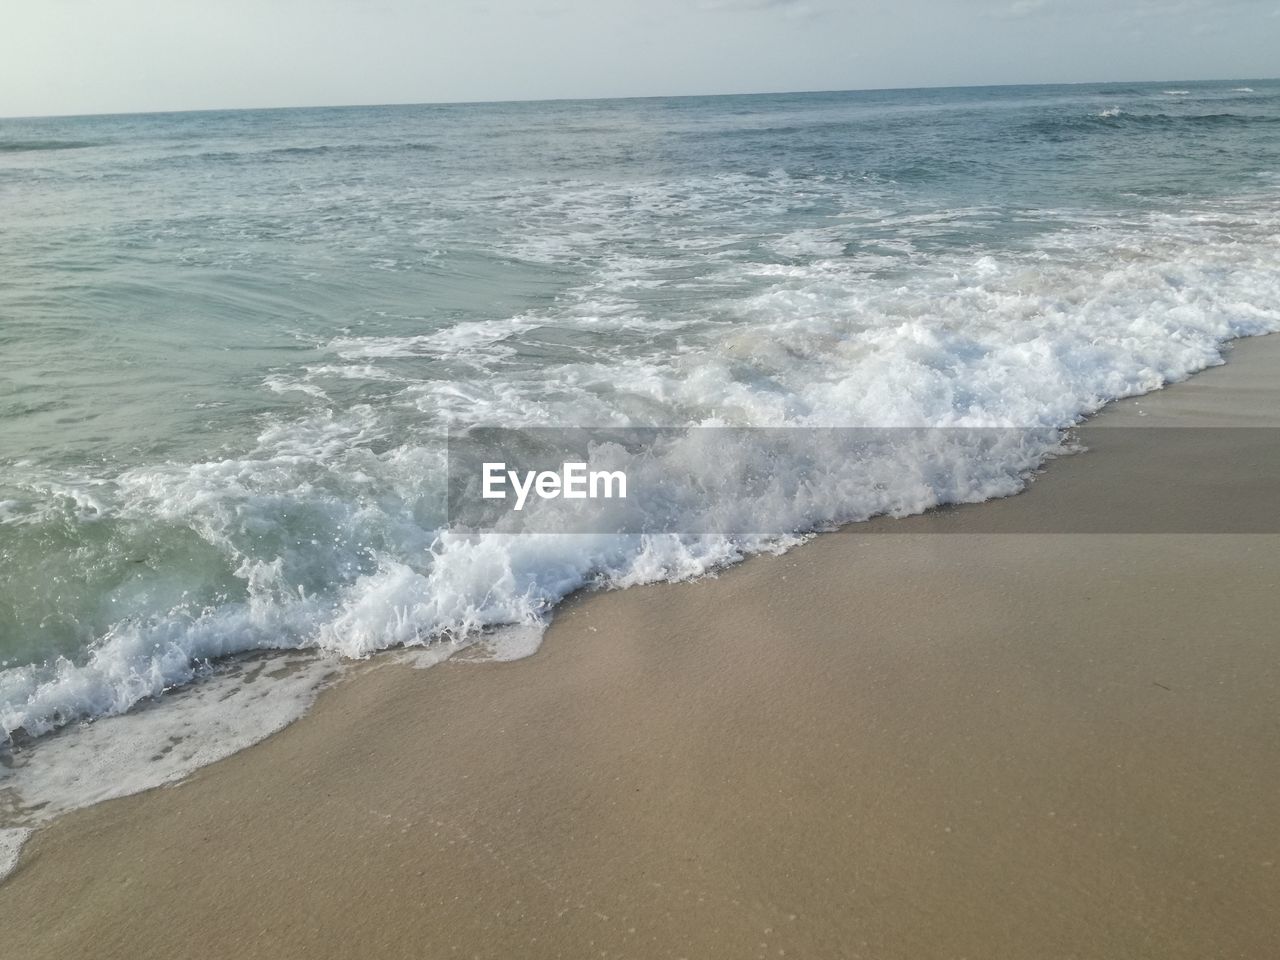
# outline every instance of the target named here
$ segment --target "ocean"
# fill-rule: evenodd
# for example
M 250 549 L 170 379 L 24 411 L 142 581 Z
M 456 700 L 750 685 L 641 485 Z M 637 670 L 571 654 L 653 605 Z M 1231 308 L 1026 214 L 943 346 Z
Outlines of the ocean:
M 431 660 L 479 640 L 497 658 L 529 652 L 556 604 L 573 590 L 688 578 L 840 523 L 1013 493 L 1054 445 L 922 453 L 920 463 L 870 464 L 867 484 L 806 485 L 821 463 L 780 450 L 771 463 L 780 482 L 741 501 L 772 534 L 470 534 L 447 527 L 445 435 L 480 427 L 994 427 L 1060 432 L 1110 401 L 1151 391 L 1220 361 L 1226 340 L 1280 330 L 1280 82 L 1260 80 L 914 90 L 590 101 L 334 108 L 0 120 L 0 739 L 9 738 L 10 822 L 33 823 L 36 796 L 69 804 L 123 789 L 127 756 L 170 777 L 288 723 L 339 661 L 407 645 Z M 685 480 L 717 470 L 689 446 L 645 454 Z M 43 741 L 58 742 L 75 762 L 35 765 Z M 734 497 L 736 475 L 721 468 L 714 486 L 720 499 Z M 285 650 L 281 665 L 241 657 Z M 103 781 L 91 788 L 84 771 L 97 762 Z

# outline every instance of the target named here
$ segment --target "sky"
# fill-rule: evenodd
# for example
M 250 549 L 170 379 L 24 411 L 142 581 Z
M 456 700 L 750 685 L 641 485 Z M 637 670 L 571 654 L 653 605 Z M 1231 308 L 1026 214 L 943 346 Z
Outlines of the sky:
M 1012 83 L 1261 78 L 1280 74 L 1280 0 L 645 0 L 0 0 L 0 116 L 14 116 L 287 106 L 670 95 Z

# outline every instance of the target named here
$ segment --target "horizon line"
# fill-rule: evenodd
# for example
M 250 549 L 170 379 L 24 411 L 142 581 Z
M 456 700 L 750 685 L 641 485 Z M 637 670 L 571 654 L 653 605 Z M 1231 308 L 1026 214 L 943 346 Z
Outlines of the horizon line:
M 185 109 L 1 115 L 0 121 L 20 120 L 73 119 L 103 117 L 155 116 L 210 113 L 230 113 L 411 107 L 484 106 L 559 103 L 593 103 L 619 101 L 703 99 L 769 96 L 791 96 L 854 93 L 885 93 L 909 91 L 1084 86 L 1111 84 L 1167 84 L 1176 83 L 1199 84 L 1245 82 L 1276 82 L 1280 77 L 1215 77 L 1200 79 L 1175 78 L 1131 80 L 1120 79 L 1018 83 L 926 84 L 903 86 L 726 92 L 722 93 L 655 94 L 611 96 L 510 98 L 465 100 L 425 100 L 260 106 L 250 107 L 206 107 Z

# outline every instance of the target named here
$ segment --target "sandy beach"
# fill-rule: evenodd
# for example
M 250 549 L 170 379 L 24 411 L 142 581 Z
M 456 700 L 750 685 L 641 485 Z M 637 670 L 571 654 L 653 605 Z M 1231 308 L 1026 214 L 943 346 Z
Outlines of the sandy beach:
M 1280 538 L 1272 533 L 1126 533 L 1193 514 L 1200 530 L 1276 529 L 1277 449 L 1256 430 L 1156 431 L 1136 445 L 1127 427 L 1280 427 L 1280 336 L 1235 345 L 1228 364 L 1158 393 L 1112 406 L 1081 432 L 1091 452 L 1057 461 L 1021 496 L 900 521 L 880 520 L 821 537 L 780 557 L 757 557 L 710 580 L 580 596 L 562 608 L 537 655 L 511 664 L 451 661 L 428 671 L 377 659 L 323 695 L 311 713 L 281 733 L 176 785 L 69 814 L 34 835 L 0 894 L 4 950 L 10 957 L 747 958 L 1262 958 L 1280 956 L 1280 716 L 1277 712 Z

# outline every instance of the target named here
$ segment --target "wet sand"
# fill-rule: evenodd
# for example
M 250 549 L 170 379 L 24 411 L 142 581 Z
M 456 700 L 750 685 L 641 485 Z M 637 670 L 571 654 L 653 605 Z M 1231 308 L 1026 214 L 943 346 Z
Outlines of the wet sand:
M 426 671 L 378 660 L 323 695 L 310 715 L 272 738 L 172 786 L 70 814 L 38 832 L 0 892 L 1 942 L 12 957 L 742 958 L 1251 958 L 1280 957 L 1280 534 L 1128 532 L 1195 515 L 1191 530 L 1275 529 L 1280 455 L 1259 430 L 1157 430 L 1139 444 L 1125 426 L 1280 426 L 1280 336 L 1236 345 L 1229 364 L 1155 395 L 1114 405 L 1082 432 L 1092 452 L 1057 461 L 1020 497 L 899 521 L 881 520 L 822 537 L 781 557 L 758 557 L 711 580 L 579 597 L 563 609 L 537 655 L 515 663 L 450 662 Z

